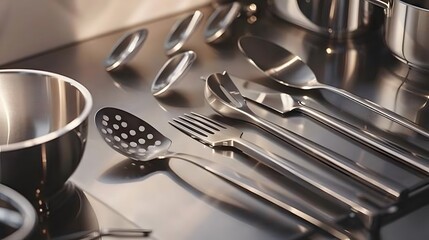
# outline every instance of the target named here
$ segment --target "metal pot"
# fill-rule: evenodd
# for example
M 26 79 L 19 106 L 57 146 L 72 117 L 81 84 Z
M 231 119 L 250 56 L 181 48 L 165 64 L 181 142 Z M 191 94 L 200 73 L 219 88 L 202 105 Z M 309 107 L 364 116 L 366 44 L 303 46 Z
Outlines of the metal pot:
M 386 16 L 385 37 L 386 44 L 394 55 L 411 66 L 424 69 L 429 69 L 429 44 L 427 44 L 427 40 L 429 37 L 429 2 L 424 0 L 366 0 L 385 9 Z
M 18 191 L 34 204 L 52 195 L 60 189 L 78 166 L 85 148 L 87 133 L 87 119 L 92 107 L 92 98 L 88 90 L 78 82 L 64 76 L 48 72 L 33 70 L 14 69 L 0 71 L 0 182 Z
M 309 30 L 334 38 L 352 37 L 366 32 L 372 29 L 375 29 L 381 26 L 383 18 L 383 12 L 370 4 L 362 0 L 297 0 L 293 1 L 275 0 L 271 0 L 269 5 L 273 13 L 282 19 L 290 22 Z

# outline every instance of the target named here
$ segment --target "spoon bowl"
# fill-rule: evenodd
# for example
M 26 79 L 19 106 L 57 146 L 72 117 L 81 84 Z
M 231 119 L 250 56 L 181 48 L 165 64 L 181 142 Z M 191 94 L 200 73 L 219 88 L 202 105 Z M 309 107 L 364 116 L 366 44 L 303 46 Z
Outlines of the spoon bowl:
M 164 46 L 167 55 L 172 55 L 180 51 L 186 42 L 198 26 L 201 21 L 203 17 L 202 12 L 197 10 L 191 14 L 182 19 L 180 19 L 174 24 L 169 33 L 165 41 Z
M 168 93 L 168 89 L 184 75 L 196 59 L 196 53 L 192 51 L 187 51 L 176 55 L 170 58 L 163 66 L 160 70 L 152 83 L 151 89 L 153 96 L 160 96 L 164 95 Z
M 257 37 L 243 37 L 239 39 L 239 49 L 249 60 L 256 67 L 267 75 L 284 85 L 291 87 L 303 89 L 311 89 L 317 87 L 318 83 L 315 75 L 308 65 L 303 62 L 300 58 L 279 45 L 273 43 Z M 264 49 L 264 51 L 256 51 L 256 49 Z
M 166 154 L 171 144 L 171 140 L 163 135 L 150 125 L 144 121 L 129 113 L 119 109 L 111 108 L 103 108 L 97 112 L 95 119 L 97 127 L 105 142 L 112 148 L 123 155 L 131 159 L 145 161 L 153 159 Z
M 230 3 L 218 6 L 214 11 L 209 17 L 207 21 L 207 24 L 204 30 L 204 36 L 206 43 L 213 44 L 220 43 L 226 40 L 230 34 L 230 27 L 236 18 L 239 17 L 241 10 L 241 4 L 237 2 Z
M 111 52 L 105 60 L 104 65 L 106 71 L 113 71 L 118 70 L 132 59 L 137 53 L 145 41 L 147 37 L 148 33 L 148 29 L 142 28 L 144 29 L 139 29 L 135 31 L 127 33 L 121 37 L 113 48 Z
M 429 132 L 411 121 L 366 99 L 364 99 L 345 90 L 318 82 L 316 77 L 312 70 L 297 56 L 291 53 L 282 47 L 274 43 L 255 36 L 245 36 L 239 39 L 238 44 L 240 50 L 254 66 L 265 74 L 271 79 L 281 84 L 291 87 L 305 90 L 314 89 L 323 89 L 331 91 L 340 95 L 388 119 L 414 131 L 423 136 L 429 138 Z M 260 49 L 264 49 L 262 52 Z

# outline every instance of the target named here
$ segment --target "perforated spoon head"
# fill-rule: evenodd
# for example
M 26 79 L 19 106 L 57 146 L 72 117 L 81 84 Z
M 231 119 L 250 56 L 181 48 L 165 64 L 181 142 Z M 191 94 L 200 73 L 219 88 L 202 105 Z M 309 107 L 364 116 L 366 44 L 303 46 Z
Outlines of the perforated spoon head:
M 104 141 L 114 150 L 131 159 L 144 161 L 162 157 L 166 154 L 171 144 L 171 140 L 167 138 L 145 121 L 130 113 L 116 108 L 107 107 L 101 109 L 96 113 L 95 120 L 96 125 L 99 132 Z
M 315 75 L 311 68 L 298 57 L 281 46 L 267 40 L 253 36 L 244 36 L 239 39 L 238 46 L 240 50 L 254 66 L 272 79 L 284 85 L 291 87 L 303 89 L 310 89 L 321 85 L 317 80 Z

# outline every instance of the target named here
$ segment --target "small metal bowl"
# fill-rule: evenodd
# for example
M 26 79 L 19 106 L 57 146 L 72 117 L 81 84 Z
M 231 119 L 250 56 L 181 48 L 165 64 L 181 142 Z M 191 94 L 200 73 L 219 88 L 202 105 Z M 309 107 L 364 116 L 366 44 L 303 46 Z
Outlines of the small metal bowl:
M 0 70 L 0 182 L 16 190 L 29 200 L 33 205 L 41 199 L 47 198 L 62 188 L 67 180 L 78 166 L 85 148 L 87 133 L 87 119 L 92 107 L 92 98 L 90 92 L 82 85 L 76 81 L 61 75 L 44 71 L 17 69 Z

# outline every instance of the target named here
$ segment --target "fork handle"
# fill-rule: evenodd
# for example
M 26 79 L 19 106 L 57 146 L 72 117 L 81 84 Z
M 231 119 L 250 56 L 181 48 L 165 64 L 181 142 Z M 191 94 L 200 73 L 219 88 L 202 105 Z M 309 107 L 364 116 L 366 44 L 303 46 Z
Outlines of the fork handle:
M 404 186 L 401 185 L 375 172 L 370 169 L 366 169 L 359 165 L 355 162 L 343 156 L 310 141 L 290 131 L 259 117 L 252 116 L 255 121 L 256 126 L 257 126 L 292 145 L 306 153 L 347 174 L 351 174 L 356 179 L 383 192 L 387 193 L 397 198 L 402 197 L 406 192 Z
M 350 206 L 360 212 L 375 212 L 374 207 L 366 202 L 361 200 L 358 193 L 342 186 L 313 171 L 305 168 L 262 148 L 250 142 L 240 138 L 233 141 L 232 146 L 241 151 L 245 154 L 259 161 L 273 170 L 287 177 L 295 177 L 297 178 L 342 202 Z
M 283 196 L 282 201 L 276 192 L 268 186 L 254 180 L 253 180 L 246 176 L 231 169 L 203 158 L 181 153 L 171 153 L 166 157 L 180 159 L 193 164 L 236 186 L 237 186 L 262 199 L 271 203 L 285 210 L 291 214 L 312 224 L 339 239 L 350 239 L 349 234 L 338 225 L 323 217 L 319 216 L 315 213 L 302 212 L 300 204 L 290 199 L 286 203 Z

